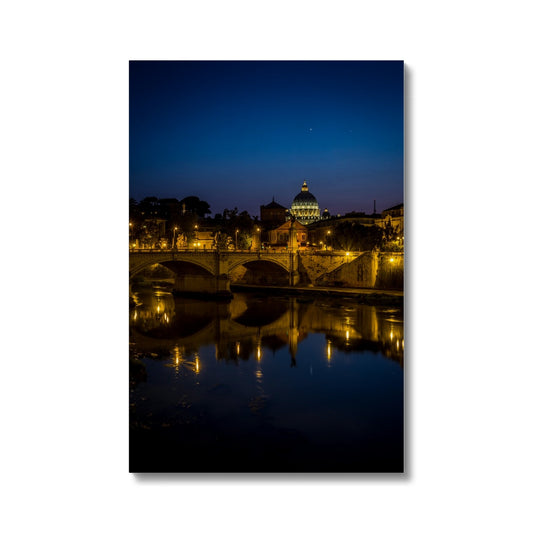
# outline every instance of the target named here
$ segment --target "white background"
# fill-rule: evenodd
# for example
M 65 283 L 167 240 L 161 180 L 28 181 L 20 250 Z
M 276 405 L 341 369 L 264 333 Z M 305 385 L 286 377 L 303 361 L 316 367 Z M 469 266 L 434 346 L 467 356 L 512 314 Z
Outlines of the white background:
M 0 11 L 0 83 L 2 275 L 1 424 L 2 494 L 0 518 L 4 531 L 274 531 L 531 531 L 532 405 L 531 219 L 532 133 L 531 19 L 525 2 L 302 2 L 3 2 Z M 177 476 L 140 478 L 127 473 L 127 370 L 128 66 L 129 59 L 404 59 L 406 64 L 406 192 L 408 261 L 406 354 L 407 472 L 406 476 Z

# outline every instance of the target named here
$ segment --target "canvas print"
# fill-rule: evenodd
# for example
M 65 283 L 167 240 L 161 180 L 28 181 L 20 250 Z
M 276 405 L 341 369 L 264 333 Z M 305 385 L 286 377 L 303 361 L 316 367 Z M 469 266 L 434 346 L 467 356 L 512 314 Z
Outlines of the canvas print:
M 404 65 L 402 61 L 130 61 L 129 72 L 129 463 L 131 472 L 334 472 L 404 472 Z

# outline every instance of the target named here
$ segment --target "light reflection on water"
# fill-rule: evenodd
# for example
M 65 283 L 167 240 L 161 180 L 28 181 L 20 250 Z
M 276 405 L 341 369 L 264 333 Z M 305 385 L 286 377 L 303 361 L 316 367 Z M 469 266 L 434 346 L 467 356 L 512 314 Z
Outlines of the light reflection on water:
M 134 293 L 138 305 L 130 311 L 131 372 L 130 453 L 131 471 L 270 471 L 270 461 L 275 461 L 278 471 L 401 471 L 403 467 L 403 370 L 404 354 L 403 315 L 401 309 L 359 305 L 348 299 L 277 297 L 237 294 L 230 303 L 175 298 L 169 292 L 146 290 Z M 185 463 L 176 459 L 175 450 L 182 450 L 190 459 Z M 244 441 L 253 443 L 255 451 L 235 445 Z M 328 453 L 319 452 L 326 446 L 330 447 Z
M 140 353 L 150 351 L 173 351 L 176 355 L 190 347 L 198 348 L 208 345 L 216 345 L 217 359 L 249 359 L 252 353 L 258 361 L 262 359 L 264 348 L 278 349 L 286 345 L 294 358 L 297 354 L 299 345 L 310 333 L 323 333 L 326 339 L 325 355 L 330 361 L 337 350 L 347 353 L 368 349 L 379 352 L 403 365 L 404 342 L 402 313 L 400 309 L 392 308 L 379 309 L 373 306 L 358 305 L 341 300 L 300 300 L 290 297 L 284 299 L 260 297 L 258 301 L 247 295 L 237 293 L 232 303 L 211 302 L 174 298 L 171 293 L 146 291 L 135 295 L 141 304 L 130 310 L 131 339 L 135 344 L 135 351 Z

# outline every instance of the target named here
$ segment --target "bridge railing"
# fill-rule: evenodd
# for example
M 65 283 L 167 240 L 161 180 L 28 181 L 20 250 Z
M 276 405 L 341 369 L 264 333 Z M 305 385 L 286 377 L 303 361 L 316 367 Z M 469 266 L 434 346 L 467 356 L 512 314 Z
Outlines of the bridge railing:
M 243 249 L 233 250 L 193 249 L 187 249 L 165 248 L 161 249 L 137 248 L 130 248 L 130 253 L 180 253 L 194 253 L 198 254 L 211 253 L 217 253 L 224 254 L 231 253 L 248 254 L 252 255 L 260 253 L 265 254 L 265 253 L 272 254 L 284 254 L 288 253 L 288 250 L 276 250 L 272 249 L 266 250 L 247 250 Z
M 254 255 L 261 254 L 286 254 L 290 251 L 286 249 L 273 249 L 251 250 L 240 249 L 236 250 L 194 249 L 187 249 L 165 248 L 161 249 L 141 248 L 130 248 L 130 253 L 135 254 L 172 253 L 181 254 L 179 253 L 196 254 L 212 254 L 216 253 L 225 254 L 229 254 L 233 253 Z M 357 256 L 363 254 L 363 251 L 346 252 L 339 250 L 314 250 L 300 249 L 296 252 L 301 255 L 328 256 Z M 392 255 L 403 255 L 403 252 L 380 252 Z

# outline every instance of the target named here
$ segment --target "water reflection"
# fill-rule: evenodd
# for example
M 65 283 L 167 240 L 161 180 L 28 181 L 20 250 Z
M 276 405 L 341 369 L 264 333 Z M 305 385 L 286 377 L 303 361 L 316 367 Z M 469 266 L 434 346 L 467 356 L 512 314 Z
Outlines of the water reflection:
M 383 308 L 355 304 L 351 299 L 285 297 L 239 294 L 229 303 L 199 301 L 172 297 L 171 293 L 147 288 L 133 293 L 137 304 L 130 312 L 130 469 L 137 472 L 194 471 L 238 472 L 281 471 L 362 471 L 398 472 L 403 470 L 403 317 L 401 308 Z
M 197 375 L 202 371 L 199 353 L 201 346 L 215 345 L 216 359 L 236 363 L 240 360 L 256 359 L 259 363 L 267 352 L 274 353 L 286 346 L 291 357 L 290 366 L 296 366 L 299 345 L 311 334 L 324 334 L 324 356 L 329 366 L 334 363 L 336 352 L 350 354 L 366 351 L 380 353 L 403 366 L 404 350 L 403 318 L 401 309 L 359 305 L 345 299 L 310 299 L 291 297 L 272 297 L 237 294 L 231 302 L 199 301 L 174 297 L 170 292 L 146 289 L 134 293 L 137 305 L 130 311 L 130 339 L 138 354 L 167 354 L 174 359 L 176 368 L 187 361 L 191 362 Z

